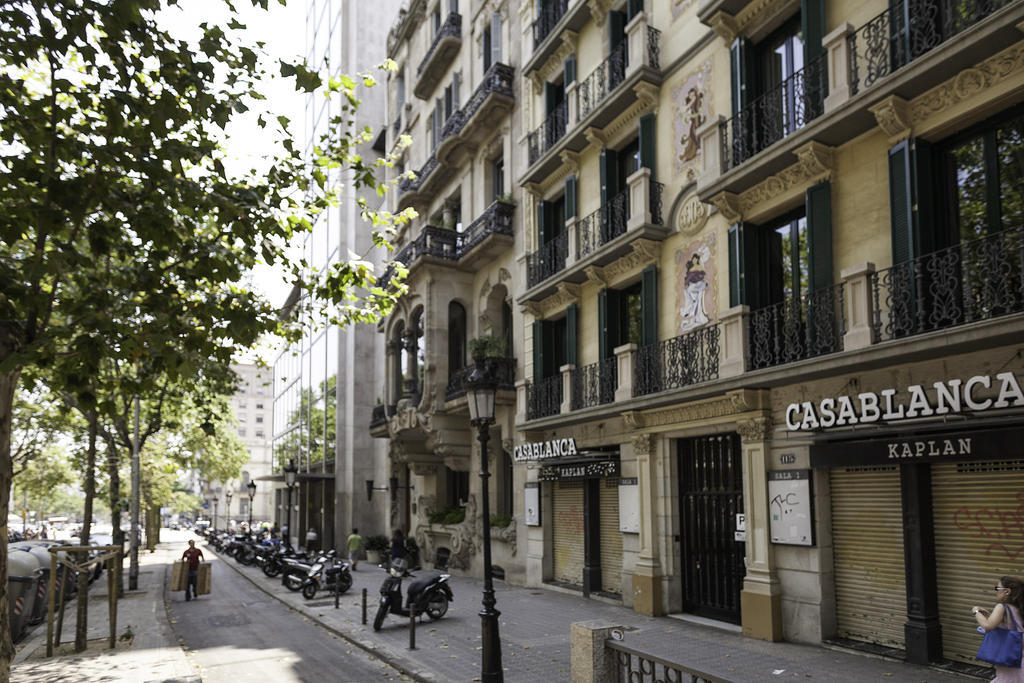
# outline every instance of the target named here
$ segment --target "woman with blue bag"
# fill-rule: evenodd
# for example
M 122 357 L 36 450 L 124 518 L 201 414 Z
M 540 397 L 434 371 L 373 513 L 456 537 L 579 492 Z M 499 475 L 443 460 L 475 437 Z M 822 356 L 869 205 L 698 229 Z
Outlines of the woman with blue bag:
M 1018 577 L 1003 576 L 995 587 L 998 602 L 991 611 L 974 606 L 972 612 L 985 636 L 977 655 L 978 659 L 995 664 L 996 675 L 993 681 L 997 683 L 1024 683 L 1022 643 L 1024 636 L 1024 622 L 1021 617 L 1024 610 L 1024 580 Z

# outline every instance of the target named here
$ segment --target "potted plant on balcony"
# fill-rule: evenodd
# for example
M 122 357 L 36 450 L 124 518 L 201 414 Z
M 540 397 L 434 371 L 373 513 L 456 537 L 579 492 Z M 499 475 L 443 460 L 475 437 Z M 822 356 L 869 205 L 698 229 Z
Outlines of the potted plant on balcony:
M 385 553 L 389 547 L 389 541 L 387 537 L 383 535 L 371 535 L 366 538 L 365 545 L 366 554 L 368 563 L 375 564 L 380 564 L 382 553 Z
M 468 344 L 471 357 L 475 359 L 479 357 L 486 358 L 504 358 L 507 352 L 505 339 L 492 334 L 471 339 Z

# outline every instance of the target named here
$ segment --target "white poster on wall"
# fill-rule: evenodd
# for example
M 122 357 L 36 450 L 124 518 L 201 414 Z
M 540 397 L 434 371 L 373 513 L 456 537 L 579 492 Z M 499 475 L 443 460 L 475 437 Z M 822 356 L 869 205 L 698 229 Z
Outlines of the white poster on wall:
M 623 478 L 619 480 L 618 494 L 619 500 L 619 531 L 625 533 L 640 533 L 640 527 L 638 481 L 636 477 L 630 478 Z
M 527 526 L 541 526 L 540 507 L 540 487 L 538 482 L 526 482 L 524 492 L 525 497 L 524 516 L 524 521 Z
M 814 545 L 813 528 L 813 513 L 810 480 L 810 470 L 768 471 L 768 486 L 771 541 L 774 543 L 810 546 Z

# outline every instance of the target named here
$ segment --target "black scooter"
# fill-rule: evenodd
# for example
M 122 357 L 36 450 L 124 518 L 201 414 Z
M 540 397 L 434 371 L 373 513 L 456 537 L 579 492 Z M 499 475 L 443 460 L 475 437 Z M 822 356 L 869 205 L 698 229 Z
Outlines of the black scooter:
M 316 562 L 311 567 L 301 587 L 303 597 L 310 600 L 314 598 L 320 587 L 332 592 L 344 593 L 352 587 L 352 579 L 349 562 L 332 558 Z
M 416 615 L 426 614 L 432 620 L 438 620 L 446 614 L 449 604 L 454 598 L 448 582 L 451 575 L 443 573 L 431 574 L 418 578 L 407 572 L 405 558 L 395 558 L 386 570 L 388 574 L 380 588 L 380 602 L 373 624 L 374 630 L 379 632 L 388 613 L 403 617 L 410 617 L 410 610 L 414 610 Z M 403 608 L 402 581 L 405 577 L 414 578 L 408 586 L 405 604 Z

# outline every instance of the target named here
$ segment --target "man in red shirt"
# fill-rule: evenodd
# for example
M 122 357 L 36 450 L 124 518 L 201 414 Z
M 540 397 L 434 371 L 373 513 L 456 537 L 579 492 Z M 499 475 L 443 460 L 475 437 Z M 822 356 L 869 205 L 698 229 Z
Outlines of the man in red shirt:
M 187 561 L 188 565 L 188 578 L 185 597 L 186 601 L 190 600 L 192 596 L 198 598 L 197 587 L 197 583 L 198 571 L 200 563 L 204 558 L 201 550 L 195 547 L 195 540 L 188 540 L 189 548 L 182 554 L 182 559 Z

